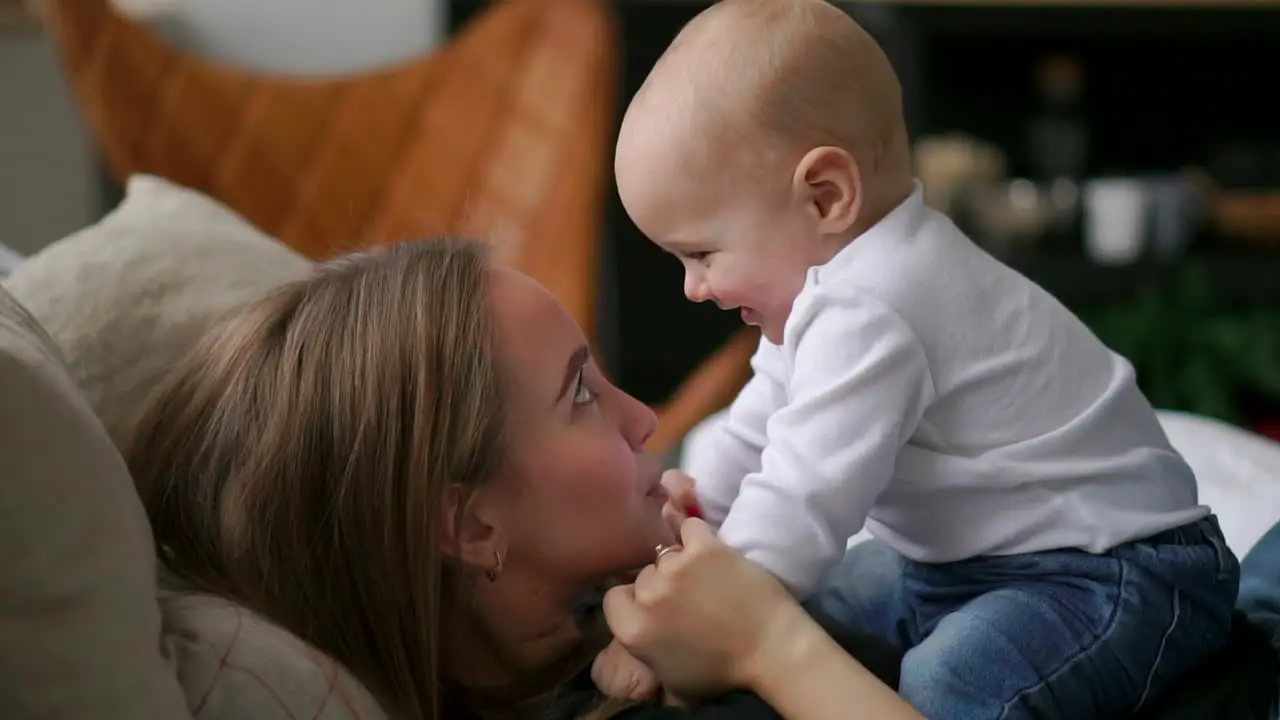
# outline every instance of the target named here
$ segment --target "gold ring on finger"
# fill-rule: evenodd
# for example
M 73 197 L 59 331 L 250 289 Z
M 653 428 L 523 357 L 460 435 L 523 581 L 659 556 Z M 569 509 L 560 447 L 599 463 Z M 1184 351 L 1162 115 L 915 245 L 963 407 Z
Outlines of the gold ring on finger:
M 656 555 L 655 562 L 667 554 L 680 550 L 682 546 L 674 545 L 658 544 L 655 548 Z

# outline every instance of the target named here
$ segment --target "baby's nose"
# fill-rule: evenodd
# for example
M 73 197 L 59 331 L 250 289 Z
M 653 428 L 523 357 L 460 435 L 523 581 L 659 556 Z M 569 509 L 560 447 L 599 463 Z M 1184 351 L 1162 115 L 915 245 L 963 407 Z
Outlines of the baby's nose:
M 711 299 L 711 295 L 706 284 L 700 276 L 692 272 L 686 272 L 684 286 L 684 291 L 686 296 L 690 301 L 700 303 Z

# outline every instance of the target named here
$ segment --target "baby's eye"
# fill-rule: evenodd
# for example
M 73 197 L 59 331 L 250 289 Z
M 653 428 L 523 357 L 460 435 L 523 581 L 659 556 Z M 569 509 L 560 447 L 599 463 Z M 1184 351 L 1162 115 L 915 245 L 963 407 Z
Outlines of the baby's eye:
M 690 260 L 697 262 L 703 262 L 711 255 L 711 251 L 696 251 L 694 252 L 686 253 L 686 257 Z
M 584 377 L 584 372 L 580 370 L 577 376 L 573 401 L 574 405 L 584 405 L 592 403 L 596 400 L 596 395 L 588 386 L 585 382 Z

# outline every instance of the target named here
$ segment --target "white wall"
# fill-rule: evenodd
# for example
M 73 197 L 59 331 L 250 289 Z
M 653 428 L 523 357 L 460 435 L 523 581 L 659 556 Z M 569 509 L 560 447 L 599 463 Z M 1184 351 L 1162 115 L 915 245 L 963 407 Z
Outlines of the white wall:
M 117 0 L 122 5 L 140 4 L 162 11 L 153 22 L 160 35 L 189 50 L 246 67 L 295 74 L 324 74 L 371 68 L 413 57 L 432 48 L 446 33 L 444 0 Z M 0 242 L 29 253 L 94 220 L 102 211 L 95 160 L 55 59 L 42 34 L 35 31 L 0 31 Z
M 160 32 L 175 43 L 192 51 L 253 68 L 297 74 L 330 73 L 371 68 L 414 57 L 433 46 L 445 33 L 444 3 L 440 0 L 166 0 L 156 22 Z
M 99 184 L 94 173 L 93 154 L 65 86 L 58 64 L 43 36 L 31 30 L 0 31 L 0 242 L 27 254 L 86 224 L 97 212 L 99 205 Z

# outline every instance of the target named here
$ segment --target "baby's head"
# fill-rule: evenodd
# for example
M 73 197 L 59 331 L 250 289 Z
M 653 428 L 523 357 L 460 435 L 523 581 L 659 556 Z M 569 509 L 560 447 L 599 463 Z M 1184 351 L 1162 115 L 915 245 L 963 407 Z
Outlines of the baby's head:
M 723 0 L 690 21 L 659 61 L 625 113 L 614 161 L 618 187 L 625 209 L 642 232 L 685 264 L 685 293 L 693 302 L 713 301 L 723 308 L 740 308 L 745 322 L 760 326 L 768 339 L 781 343 L 784 325 L 809 268 L 823 263 L 903 200 L 913 187 L 899 81 L 879 45 L 844 12 L 822 0 Z

